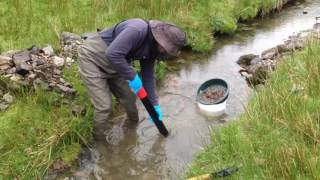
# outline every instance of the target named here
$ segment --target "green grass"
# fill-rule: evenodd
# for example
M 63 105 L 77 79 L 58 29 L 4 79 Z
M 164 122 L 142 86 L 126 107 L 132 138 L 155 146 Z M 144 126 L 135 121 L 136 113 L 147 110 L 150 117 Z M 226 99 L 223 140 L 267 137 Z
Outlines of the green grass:
M 0 113 L 0 179 L 40 179 L 44 176 L 54 160 L 61 159 L 66 163 L 70 165 L 80 152 L 80 145 L 83 139 L 90 139 L 91 130 L 92 109 L 87 99 L 84 89 L 80 85 L 80 79 L 74 69 L 66 70 L 66 76 L 79 92 L 80 96 L 74 99 L 63 97 L 59 94 L 52 92 L 25 90 L 21 90 L 15 93 L 16 99 L 13 105 L 6 111 Z M 84 117 L 80 117 L 72 114 L 71 110 L 73 103 L 84 105 L 87 109 Z
M 214 130 L 212 134 L 212 143 L 195 160 L 187 175 L 189 177 L 217 171 L 232 166 L 242 166 L 239 171 L 229 178 L 232 179 L 320 179 L 320 72 L 320 42 L 312 44 L 302 52 L 296 53 L 291 57 L 286 58 L 267 82 L 265 89 L 256 93 L 243 116 L 241 116 L 239 121 L 234 122 L 221 129 Z
M 61 0 L 52 1 L 40 0 L 4 0 L 0 2 L 0 24 L 1 28 L 0 35 L 0 52 L 10 49 L 17 49 L 29 47 L 33 44 L 53 44 L 58 47 L 59 34 L 63 31 L 68 31 L 78 33 L 93 31 L 98 27 L 102 28 L 107 27 L 122 20 L 130 18 L 138 17 L 146 19 L 159 19 L 173 21 L 187 31 L 188 41 L 194 50 L 205 52 L 209 51 L 213 45 L 213 41 L 212 34 L 216 32 L 227 33 L 232 33 L 236 30 L 238 21 L 252 19 L 260 12 L 264 14 L 276 8 L 281 8 L 283 0 L 228 0 L 224 1 L 218 0 L 152 0 L 85 0 L 71 0 L 67 1 Z

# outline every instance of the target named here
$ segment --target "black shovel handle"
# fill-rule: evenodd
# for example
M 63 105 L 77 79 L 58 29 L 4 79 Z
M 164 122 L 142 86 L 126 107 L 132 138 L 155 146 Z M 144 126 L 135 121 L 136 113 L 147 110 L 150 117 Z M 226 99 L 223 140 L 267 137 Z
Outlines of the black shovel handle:
M 146 97 L 145 97 L 141 99 L 140 99 L 145 107 L 159 131 L 164 137 L 168 137 L 169 133 L 162 121 L 159 120 L 159 116 L 149 99 L 147 95 Z

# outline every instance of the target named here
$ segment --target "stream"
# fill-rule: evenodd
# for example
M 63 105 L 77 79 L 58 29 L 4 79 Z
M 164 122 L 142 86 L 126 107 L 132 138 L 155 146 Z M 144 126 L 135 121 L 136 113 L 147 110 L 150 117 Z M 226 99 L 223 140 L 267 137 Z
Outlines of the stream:
M 316 16 L 320 16 L 320 0 L 306 0 L 306 2 L 297 4 L 286 8 L 281 12 L 255 20 L 240 26 L 239 32 L 232 36 L 222 37 L 216 39 L 215 47 L 209 57 L 186 63 L 177 72 L 169 74 L 159 90 L 160 102 L 164 116 L 164 122 L 170 132 L 170 136 L 166 138 L 162 137 L 154 125 L 148 121 L 146 112 L 139 102 L 140 123 L 137 128 L 126 130 L 122 128 L 124 117 L 120 116 L 112 120 L 117 123 L 110 132 L 109 143 L 97 144 L 92 148 L 84 148 L 79 163 L 80 167 L 70 173 L 76 179 L 102 179 L 121 180 L 126 179 L 137 180 L 182 179 L 185 171 L 190 164 L 195 154 L 203 149 L 210 141 L 210 129 L 220 127 L 233 120 L 242 113 L 253 91 L 248 86 L 244 78 L 238 72 L 241 68 L 236 62 L 241 55 L 252 53 L 259 54 L 263 51 L 282 43 L 289 36 L 302 30 L 313 28 Z M 227 110 L 225 115 L 219 118 L 207 118 L 199 111 L 195 102 L 196 92 L 198 88 L 203 82 L 213 78 L 221 78 L 227 81 L 230 88 L 230 94 L 227 103 Z M 307 10 L 308 14 L 303 14 L 303 10 Z

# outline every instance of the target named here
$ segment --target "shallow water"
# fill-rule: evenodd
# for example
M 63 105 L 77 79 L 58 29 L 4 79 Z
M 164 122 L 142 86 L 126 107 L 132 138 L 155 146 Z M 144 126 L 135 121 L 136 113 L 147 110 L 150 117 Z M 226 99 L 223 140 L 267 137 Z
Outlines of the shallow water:
M 117 123 L 110 133 L 109 144 L 97 144 L 95 148 L 85 149 L 80 162 L 80 168 L 76 171 L 77 179 L 110 179 L 114 180 L 131 179 L 143 180 L 164 179 L 180 179 L 191 161 L 195 153 L 203 149 L 210 139 L 209 132 L 211 127 L 218 127 L 232 120 L 243 112 L 252 91 L 238 72 L 240 68 L 236 62 L 241 55 L 252 53 L 260 54 L 262 51 L 282 43 L 289 36 L 302 30 L 313 28 L 316 16 L 320 16 L 320 1 L 314 0 L 307 0 L 305 3 L 289 7 L 281 12 L 250 23 L 250 25 L 243 27 L 242 31 L 231 37 L 220 38 L 216 40 L 216 46 L 210 57 L 184 65 L 178 72 L 170 74 L 164 82 L 159 93 L 162 110 L 164 114 L 164 121 L 170 132 L 170 137 L 164 138 L 160 135 L 154 125 L 147 120 L 147 115 L 141 104 L 139 105 L 141 121 L 137 128 L 126 131 L 122 128 L 124 117 L 121 116 L 113 120 Z M 196 91 L 200 84 L 211 78 L 221 78 L 227 81 L 230 88 L 230 95 L 227 102 L 227 111 L 223 117 L 213 119 L 205 117 L 198 109 L 195 102 Z M 302 13 L 305 8 L 309 14 Z

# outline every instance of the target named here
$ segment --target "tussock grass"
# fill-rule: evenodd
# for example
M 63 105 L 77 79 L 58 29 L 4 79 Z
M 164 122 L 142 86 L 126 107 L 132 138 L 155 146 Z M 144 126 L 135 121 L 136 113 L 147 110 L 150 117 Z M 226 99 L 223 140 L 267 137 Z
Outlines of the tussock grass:
M 265 89 L 257 93 L 249 105 L 245 114 L 237 121 L 219 130 L 214 131 L 212 135 L 212 144 L 196 158 L 194 165 L 189 171 L 188 176 L 192 176 L 215 171 L 231 166 L 238 166 L 243 165 L 239 172 L 233 175 L 230 179 L 320 179 L 320 80 L 320 42 L 314 42 L 305 50 L 285 59 L 276 71 L 267 82 Z
M 41 179 L 46 173 L 48 169 L 55 160 L 62 159 L 65 163 L 70 165 L 80 152 L 80 145 L 83 139 L 90 139 L 91 132 L 92 109 L 83 90 L 80 86 L 80 78 L 74 68 L 66 71 L 66 78 L 69 79 L 78 91 L 81 96 L 75 99 L 64 97 L 57 93 L 51 92 L 24 90 L 15 93 L 16 99 L 13 105 L 5 112 L 0 112 L 0 179 Z M 72 114 L 71 110 L 73 104 L 80 104 L 86 107 L 86 113 L 84 117 L 80 117 Z
M 194 50 L 206 52 L 212 48 L 213 42 L 212 34 L 216 32 L 227 33 L 232 33 L 237 29 L 237 20 L 246 20 L 254 18 L 259 14 L 265 14 L 271 11 L 282 7 L 283 0 L 228 0 L 224 1 L 218 0 L 179 0 L 175 1 L 169 0 L 128 0 L 73 0 L 65 1 L 59 0 L 55 1 L 33 0 L 4 0 L 0 2 L 0 13 L 1 17 L 0 22 L 1 29 L 0 36 L 0 52 L 9 49 L 19 48 L 24 48 L 34 44 L 43 44 L 47 43 L 54 44 L 57 48 L 59 35 L 62 31 L 68 31 L 77 33 L 81 33 L 91 31 L 95 31 L 98 27 L 102 28 L 107 27 L 122 20 L 130 18 L 138 17 L 146 19 L 161 19 L 175 22 L 187 31 L 189 43 Z

